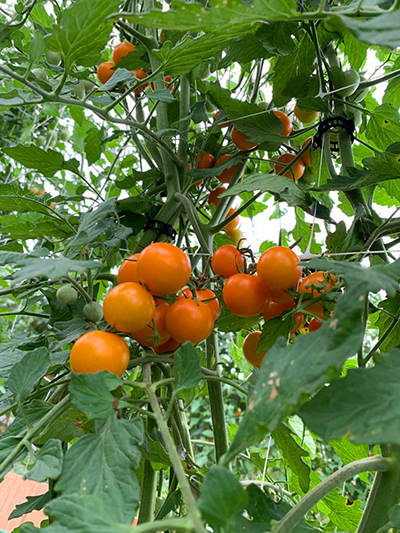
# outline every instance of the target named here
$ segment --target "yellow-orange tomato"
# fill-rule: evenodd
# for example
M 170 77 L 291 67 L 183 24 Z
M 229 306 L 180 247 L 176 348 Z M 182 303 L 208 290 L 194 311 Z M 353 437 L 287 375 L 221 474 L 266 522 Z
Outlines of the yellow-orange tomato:
M 115 74 L 115 70 L 110 70 L 116 65 L 112 62 L 104 62 L 99 65 L 99 66 L 97 70 L 97 76 L 100 82 L 100 83 L 104 84 Z
M 316 331 L 322 327 L 323 324 L 324 323 L 316 318 L 312 318 L 308 326 L 309 331 L 312 332 Z
M 214 114 L 214 120 L 217 121 L 219 121 L 218 120 L 222 114 L 222 112 L 223 111 L 219 110 Z M 222 122 L 219 124 L 221 128 L 225 128 L 230 126 L 231 123 L 228 121 L 224 121 L 226 122 Z
M 162 344 L 156 347 L 153 347 L 154 352 L 159 355 L 166 353 L 173 352 L 179 348 L 180 344 L 180 343 L 171 337 L 169 340 Z
M 303 175 L 305 170 L 305 166 L 304 162 L 301 158 L 283 175 L 293 181 L 294 181 L 294 178 L 297 182 Z M 286 153 L 277 158 L 277 162 L 274 167 L 274 171 L 277 176 L 289 163 L 291 163 L 296 156 L 292 154 Z
M 132 70 L 132 71 L 137 79 L 140 80 L 144 79 L 148 76 L 146 72 L 141 69 L 137 69 L 139 70 Z M 145 90 L 148 86 L 148 83 L 144 83 L 134 90 L 134 94 L 138 96 L 140 96 Z
M 274 111 L 275 116 L 281 121 L 282 127 L 281 135 L 284 136 L 288 136 L 291 134 L 293 127 L 292 122 L 289 116 L 284 113 L 280 111 Z
M 294 109 L 294 114 L 295 116 L 300 122 L 304 124 L 308 124 L 314 122 L 318 117 L 318 112 L 316 111 L 308 110 L 310 111 L 300 109 L 298 105 L 296 105 Z
M 197 302 L 193 299 L 189 299 L 181 298 L 171 305 L 168 310 L 166 316 L 166 327 L 172 337 L 182 344 L 188 341 L 194 345 L 206 339 L 211 334 L 214 324 L 214 320 L 212 312 L 209 306 L 202 302 Z
M 159 296 L 176 293 L 186 285 L 191 275 L 191 265 L 189 259 L 185 253 L 178 247 L 168 243 L 154 243 L 146 247 L 140 254 L 137 263 L 139 281 L 153 294 Z
M 75 373 L 94 373 L 102 371 L 108 371 L 120 376 L 125 372 L 128 366 L 130 358 L 129 348 L 125 341 L 117 335 L 101 331 L 90 331 L 81 336 L 75 343 L 71 349 L 70 360 L 71 369 Z
M 109 292 L 104 300 L 103 309 L 104 317 L 108 324 L 117 330 L 122 332 L 131 333 L 140 330 L 149 324 L 153 318 L 155 313 L 155 305 L 154 298 L 141 284 L 130 282 L 121 284 L 116 286 Z
M 296 333 L 299 329 L 302 326 L 304 317 L 303 313 L 299 312 L 293 315 L 293 317 L 295 320 L 295 324 L 290 333 Z
M 124 57 L 135 50 L 135 46 L 132 43 L 125 41 L 119 44 L 115 47 L 113 51 L 112 58 L 115 64 L 116 64 Z
M 233 229 L 235 230 L 227 231 L 225 230 L 227 235 L 230 239 L 234 246 L 238 246 L 244 239 L 244 235 L 241 230 L 237 229 Z
M 248 138 L 246 135 L 241 133 L 233 127 L 231 133 L 231 138 L 233 143 L 241 150 L 251 150 L 257 147 L 259 143 L 256 143 L 252 141 L 248 140 Z
M 161 300 L 157 300 L 156 305 L 155 312 L 153 320 L 147 326 L 136 332 L 132 333 L 132 337 L 140 344 L 147 347 L 151 347 L 161 345 L 169 340 L 170 335 L 166 328 L 165 319 L 169 306 L 167 302 Z
M 267 300 L 263 309 L 263 317 L 265 321 L 267 321 L 277 317 L 287 310 L 291 309 L 294 305 L 294 298 L 293 301 L 284 303 L 275 302 L 271 300 Z
M 224 170 L 223 171 L 218 177 L 217 175 L 217 179 L 223 183 L 230 183 L 235 173 L 239 166 L 240 165 L 236 164 Z M 227 154 L 220 156 L 217 160 L 215 164 L 216 167 L 223 164 L 224 163 L 229 160 L 232 156 L 228 154 Z
M 214 320 L 218 317 L 219 311 L 219 302 L 214 292 L 210 289 L 199 290 L 195 291 L 195 296 L 197 300 L 205 303 L 208 305 L 212 312 Z M 179 294 L 178 299 L 185 298 L 189 299 L 193 299 L 193 293 L 191 289 L 187 288 Z
M 312 294 L 313 299 L 320 296 L 321 292 L 325 292 L 331 290 L 335 285 L 336 281 L 333 275 L 327 273 L 322 271 L 318 271 L 309 275 L 303 279 L 300 283 L 298 288 L 298 292 L 303 293 L 307 293 Z
M 211 260 L 211 265 L 215 274 L 223 277 L 228 278 L 236 274 L 243 272 L 244 268 L 244 257 L 235 246 L 229 244 L 219 247 L 214 253 Z
M 253 317 L 262 313 L 267 297 L 265 288 L 257 276 L 246 274 L 235 274 L 226 280 L 223 290 L 223 298 L 226 305 L 231 312 L 236 315 L 242 317 Z
M 302 155 L 302 159 L 305 165 L 309 167 L 311 166 L 311 144 L 313 137 L 310 137 L 304 141 L 301 148 L 304 149 L 309 143 L 309 147 L 307 151 Z
M 225 226 L 224 230 L 227 232 L 233 231 L 234 230 L 238 227 L 239 223 L 239 216 L 237 216 L 229 223 Z M 233 215 L 236 211 L 235 209 L 231 208 L 228 212 L 225 218 L 227 218 Z
M 301 276 L 302 267 L 297 264 L 301 261 L 292 249 L 281 246 L 275 246 L 265 251 L 260 258 L 257 265 L 257 272 L 260 279 L 267 288 L 276 291 L 285 291 L 297 286 L 299 280 Z
M 246 359 L 251 365 L 255 367 L 260 368 L 263 360 L 266 354 L 266 350 L 256 354 L 258 348 L 259 340 L 261 335 L 261 331 L 256 331 L 250 333 L 245 339 L 243 343 L 243 353 Z
M 211 191 L 209 195 L 207 200 L 209 205 L 214 204 L 216 208 L 220 205 L 221 201 L 220 197 L 218 196 L 227 190 L 223 187 L 217 187 L 217 188 Z
M 203 152 L 200 156 L 200 157 L 196 156 L 197 162 L 197 169 L 207 169 L 211 167 L 213 163 L 214 159 L 213 155 L 211 153 Z M 193 185 L 198 186 L 202 184 L 203 180 L 201 179 Z M 188 169 L 190 172 L 190 163 Z
M 124 260 L 119 269 L 117 279 L 118 283 L 132 282 L 139 283 L 139 279 L 137 273 L 137 261 L 139 254 L 137 253 L 130 256 L 125 260 Z

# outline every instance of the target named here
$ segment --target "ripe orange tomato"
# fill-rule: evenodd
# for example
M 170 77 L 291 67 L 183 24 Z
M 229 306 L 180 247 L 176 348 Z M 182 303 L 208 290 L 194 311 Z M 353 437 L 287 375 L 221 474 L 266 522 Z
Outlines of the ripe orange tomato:
M 260 368 L 263 360 L 266 354 L 266 350 L 259 353 L 256 353 L 258 347 L 259 341 L 261 335 L 261 331 L 254 331 L 247 335 L 243 343 L 243 347 L 242 347 L 245 358 L 251 365 L 255 367 Z
M 226 121 L 219 124 L 221 128 L 225 128 L 230 126 L 231 123 L 228 121 Z M 221 115 L 223 111 L 219 110 L 214 114 L 214 120 L 217 121 Z
M 197 300 L 206 303 L 209 307 L 212 312 L 213 318 L 215 321 L 218 316 L 219 312 L 219 302 L 214 292 L 210 289 L 199 290 L 195 291 L 195 293 Z M 193 294 L 191 289 L 187 288 L 179 294 L 178 299 L 186 298 L 187 299 L 193 299 Z
M 189 299 L 181 298 L 171 305 L 168 310 L 166 316 L 166 327 L 171 336 L 181 344 L 188 341 L 194 345 L 206 339 L 211 334 L 214 324 L 213 314 L 209 306 L 202 302 L 197 303 L 194 299 Z
M 244 257 L 235 246 L 228 244 L 220 247 L 214 253 L 211 260 L 211 265 L 215 274 L 223 277 L 228 278 L 243 271 L 244 269 Z
M 70 359 L 71 370 L 75 373 L 94 373 L 102 371 L 108 371 L 120 376 L 125 372 L 128 366 L 130 358 L 129 348 L 126 342 L 118 335 L 101 331 L 91 331 L 84 334 L 76 341 L 71 350 Z
M 200 169 L 207 169 L 211 167 L 214 159 L 214 156 L 210 153 L 204 152 L 199 156 L 201 157 L 196 156 L 197 162 L 197 168 Z
M 295 298 L 294 296 L 284 291 L 275 291 L 268 288 L 265 289 L 267 289 L 268 297 L 271 301 L 278 303 L 290 303 L 294 304 Z
M 217 197 L 224 192 L 227 190 L 223 187 L 217 187 L 217 188 L 211 191 L 209 195 L 207 200 L 209 205 L 214 204 L 216 208 L 217 207 L 221 204 L 221 199 Z
M 139 283 L 139 279 L 137 273 L 137 261 L 139 254 L 137 253 L 130 256 L 125 260 L 124 260 L 119 269 L 117 278 L 118 284 L 128 282 L 132 282 Z
M 251 150 L 257 147 L 259 143 L 256 143 L 252 141 L 249 141 L 247 136 L 246 135 L 241 133 L 233 127 L 231 133 L 231 138 L 233 143 L 241 150 Z
M 176 293 L 186 285 L 191 275 L 191 265 L 187 256 L 180 248 L 168 243 L 153 243 L 145 248 L 140 254 L 137 262 L 138 276 L 141 283 L 152 293 L 158 296 Z
M 313 314 L 317 317 L 321 319 L 323 319 L 323 311 L 324 313 L 323 306 L 318 302 L 309 305 L 305 307 L 305 311 L 306 311 Z M 304 302 L 303 302 L 304 304 L 306 303 Z
M 308 110 L 310 111 L 300 109 L 298 105 L 296 105 L 294 109 L 294 114 L 295 116 L 300 122 L 304 124 L 308 124 L 314 122 L 318 117 L 318 112 L 316 111 Z
M 264 285 L 269 289 L 276 291 L 285 291 L 297 286 L 299 280 L 301 276 L 301 266 L 296 265 L 301 261 L 292 249 L 281 246 L 275 246 L 265 251 L 260 258 L 257 265 L 257 274 Z
M 116 65 L 112 62 L 104 62 L 99 65 L 99 66 L 97 70 L 97 76 L 100 82 L 100 83 L 104 84 L 115 74 L 115 70 L 110 70 Z
M 223 289 L 223 298 L 226 305 L 233 314 L 243 317 L 253 317 L 262 313 L 267 296 L 265 288 L 257 276 L 246 274 L 236 274 L 228 278 Z
M 170 83 L 174 80 L 173 79 L 171 76 L 167 75 L 165 76 L 164 77 L 164 85 L 165 89 L 169 84 L 169 91 L 172 93 L 174 90 L 174 84 Z M 152 91 L 155 91 L 155 86 L 154 82 L 151 82 L 150 84 Z
M 153 347 L 154 352 L 159 355 L 166 353 L 173 352 L 179 348 L 180 344 L 180 343 L 171 337 L 169 340 L 162 344 L 156 347 Z
M 231 166 L 231 167 L 224 170 L 223 171 L 218 177 L 217 175 L 217 179 L 223 183 L 230 183 L 235 173 L 239 166 L 239 164 Z M 232 156 L 228 154 L 227 154 L 220 156 L 217 160 L 214 166 L 218 166 L 224 163 L 229 160 Z
M 301 158 L 283 175 L 293 181 L 294 181 L 294 178 L 297 182 L 303 175 L 305 170 L 305 166 L 304 162 Z M 282 170 L 283 170 L 285 166 L 292 162 L 296 156 L 292 154 L 287 153 L 278 157 L 277 162 L 274 167 L 274 171 L 277 176 Z M 283 164 L 278 164 L 278 162 L 281 163 Z
M 132 71 L 137 79 L 140 80 L 144 79 L 147 77 L 147 73 L 143 70 L 141 69 L 137 69 L 139 70 L 132 70 Z M 138 88 L 133 91 L 135 95 L 140 96 L 145 90 L 148 86 L 148 83 L 141 84 Z
M 132 43 L 125 41 L 117 45 L 114 49 L 112 54 L 112 58 L 115 64 L 116 64 L 124 57 L 135 50 L 135 46 Z
M 322 292 L 326 292 L 330 290 L 335 286 L 336 280 L 333 275 L 327 273 L 322 271 L 318 271 L 309 275 L 302 280 L 301 281 L 298 288 L 298 292 L 303 293 L 307 293 L 312 294 L 312 298 L 317 298 Z M 312 285 L 321 286 L 319 287 L 312 287 Z
M 271 300 L 267 300 L 263 309 L 263 317 L 265 321 L 267 321 L 279 316 L 285 311 L 291 309 L 294 305 L 294 298 L 292 302 L 281 303 L 275 302 Z
M 308 326 L 309 331 L 312 332 L 316 331 L 322 327 L 323 323 L 324 322 L 322 322 L 316 318 L 312 318 Z
M 291 134 L 293 127 L 292 122 L 289 116 L 282 112 L 278 110 L 274 111 L 275 116 L 281 121 L 282 127 L 281 135 L 284 136 L 288 136 Z
M 165 326 L 165 317 L 169 307 L 168 303 L 159 299 L 156 303 L 155 313 L 153 320 L 146 326 L 140 330 L 133 333 L 131 336 L 140 344 L 147 347 L 151 347 L 161 345 L 169 340 L 170 335 Z
M 239 216 L 238 216 L 235 218 L 229 223 L 225 226 L 224 231 L 229 232 L 230 232 L 234 230 L 238 227 L 239 223 Z M 231 208 L 228 212 L 225 218 L 225 219 L 233 215 L 236 211 L 235 209 Z
M 141 284 L 130 282 L 121 284 L 116 286 L 109 292 L 104 300 L 103 307 L 104 317 L 108 324 L 117 330 L 122 332 L 131 333 L 140 330 L 149 324 L 153 318 L 155 313 L 155 303 L 151 294 Z
M 302 325 L 303 324 L 303 320 L 304 318 L 303 313 L 299 312 L 293 315 L 293 317 L 295 320 L 295 324 L 291 331 L 289 332 L 293 334 L 297 332 Z
M 304 149 L 310 142 L 310 145 L 307 151 L 302 155 L 302 159 L 305 165 L 309 167 L 311 166 L 311 144 L 313 137 L 310 137 L 304 141 L 301 148 Z

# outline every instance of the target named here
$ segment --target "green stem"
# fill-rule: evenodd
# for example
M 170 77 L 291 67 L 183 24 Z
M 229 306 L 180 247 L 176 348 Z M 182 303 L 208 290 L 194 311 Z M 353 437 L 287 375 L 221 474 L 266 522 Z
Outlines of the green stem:
M 204 224 L 201 221 L 190 199 L 182 194 L 178 193 L 174 195 L 178 201 L 183 205 L 195 233 L 198 239 L 203 252 L 208 253 L 209 251 L 207 240 L 207 234 L 208 230 Z
M 180 120 L 179 123 L 180 136 L 178 154 L 179 159 L 183 162 L 183 166 L 181 170 L 181 188 L 186 187 L 187 164 L 187 154 L 186 154 L 188 142 L 188 134 L 190 123 L 189 113 L 190 109 L 190 80 L 189 75 L 184 75 L 181 77 L 180 90 L 179 113 Z
M 168 426 L 165 421 L 159 405 L 157 396 L 152 387 L 151 380 L 151 370 L 150 365 L 145 365 L 143 369 L 143 375 L 148 397 L 157 422 L 158 427 L 163 438 L 164 443 L 173 467 L 181 487 L 182 496 L 185 503 L 188 516 L 191 520 L 193 530 L 197 533 L 207 533 L 202 521 L 201 516 L 195 500 L 183 466 L 170 433 Z
M 2 312 L 1 311 L 0 316 L 18 316 L 16 315 L 31 316 L 41 318 L 46 318 L 46 319 L 50 318 L 50 315 L 45 314 L 25 311 L 19 311 L 17 312 Z
M 149 460 L 145 459 L 143 466 L 143 471 L 141 495 L 140 507 L 138 519 L 138 524 L 152 522 L 154 519 L 156 500 L 157 476 L 157 472 L 153 469 Z M 150 426 L 155 427 L 155 420 L 151 418 L 148 418 L 148 433 Z
M 386 340 L 398 324 L 400 317 L 400 308 L 397 314 L 393 319 L 391 323 L 382 336 L 366 356 L 364 359 L 364 365 L 373 357 L 374 353 L 376 353 Z
M 371 87 L 394 78 L 400 76 L 400 69 L 398 69 L 383 76 L 374 80 L 364 81 L 360 82 L 358 89 L 362 90 L 363 89 Z
M 326 478 L 317 486 L 305 495 L 300 502 L 291 509 L 279 523 L 274 533 L 290 533 L 302 520 L 305 516 L 317 503 L 331 492 L 335 488 L 354 476 L 364 472 L 373 471 L 382 472 L 387 471 L 393 467 L 393 463 L 390 459 L 379 456 L 359 460 L 346 465 Z
M 219 232 L 243 212 L 248 209 L 248 207 L 254 203 L 264 192 L 258 192 L 251 198 L 236 210 L 233 214 L 226 218 L 221 222 L 213 226 L 209 226 L 208 229 L 210 233 L 215 234 Z
M 91 303 L 93 301 L 89 294 L 87 292 L 75 279 L 70 276 L 65 276 L 65 280 L 75 287 L 78 292 L 84 297 L 87 303 Z
M 146 523 L 141 525 L 137 525 L 132 531 L 136 533 L 154 533 L 158 531 L 192 531 L 194 528 L 194 523 L 190 518 L 186 517 L 184 518 L 169 518 L 165 520 L 157 520 L 150 523 Z

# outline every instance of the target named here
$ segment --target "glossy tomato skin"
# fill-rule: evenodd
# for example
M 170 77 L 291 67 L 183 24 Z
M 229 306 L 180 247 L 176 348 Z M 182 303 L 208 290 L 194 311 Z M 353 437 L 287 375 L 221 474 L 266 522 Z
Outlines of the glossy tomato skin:
M 125 260 L 124 260 L 119 269 L 117 278 L 118 284 L 128 282 L 132 282 L 139 283 L 139 279 L 137 273 L 137 262 L 139 255 L 138 253 L 131 255 Z
M 275 302 L 271 300 L 267 300 L 263 309 L 263 317 L 265 321 L 267 321 L 277 317 L 287 310 L 293 308 L 294 304 L 294 298 L 292 302 L 282 303 Z
M 119 44 L 114 48 L 112 56 L 113 61 L 116 65 L 124 57 L 135 50 L 135 46 L 132 43 L 125 41 Z
M 218 198 L 219 195 L 226 191 L 227 190 L 223 187 L 217 187 L 217 188 L 211 191 L 207 200 L 209 205 L 215 205 L 217 208 L 220 204 L 222 199 Z
M 170 337 L 170 335 L 166 328 L 165 319 L 169 306 L 167 302 L 161 300 L 157 300 L 156 305 L 155 312 L 153 320 L 146 326 L 140 330 L 131 334 L 132 338 L 142 345 L 148 347 L 158 346 L 168 341 Z
M 70 360 L 71 369 L 75 373 L 81 373 L 85 374 L 103 371 L 108 371 L 120 376 L 125 372 L 128 366 L 130 358 L 129 348 L 126 342 L 118 335 L 101 331 L 90 331 L 81 336 L 75 343 L 71 349 Z
M 229 184 L 234 176 L 235 173 L 239 166 L 240 165 L 236 164 L 224 170 L 223 171 L 217 178 L 220 182 Z M 224 154 L 218 158 L 215 164 L 216 167 L 223 164 L 230 160 L 232 156 L 228 154 Z
M 211 265 L 215 274 L 225 278 L 228 278 L 244 270 L 244 257 L 235 246 L 228 244 L 229 245 L 224 245 L 217 249 L 214 253 L 211 260 Z
M 205 303 L 209 307 L 212 312 L 213 317 L 214 321 L 218 317 L 220 305 L 218 300 L 214 292 L 210 289 L 205 289 L 201 290 L 195 290 L 195 296 L 197 300 Z M 179 294 L 178 299 L 186 298 L 187 299 L 193 299 L 193 293 L 191 289 L 187 288 Z
M 322 292 L 326 292 L 332 289 L 335 285 L 335 279 L 332 275 L 322 271 L 318 271 L 309 275 L 302 280 L 301 281 L 298 288 L 298 292 L 303 293 L 307 293 L 311 294 L 313 298 L 317 298 Z M 313 287 L 313 285 L 319 286 L 321 287 Z
M 255 331 L 248 334 L 243 343 L 243 347 L 242 347 L 245 358 L 253 367 L 261 368 L 262 362 L 266 354 L 266 350 L 259 353 L 256 353 L 258 347 L 259 341 L 261 335 L 261 331 Z
M 322 327 L 323 324 L 324 323 L 316 318 L 312 318 L 308 326 L 309 331 L 312 332 L 316 331 Z
M 293 127 L 292 122 L 288 115 L 280 111 L 276 110 L 277 111 L 274 111 L 275 116 L 281 121 L 282 127 L 281 135 L 284 136 L 288 136 L 292 133 Z
M 309 147 L 307 151 L 302 155 L 302 159 L 304 163 L 307 167 L 310 167 L 312 163 L 311 160 L 311 143 L 313 139 L 313 137 L 310 137 L 304 141 L 301 148 L 304 149 L 309 143 Z
M 130 282 L 121 284 L 116 286 L 109 292 L 104 300 L 103 307 L 104 318 L 110 326 L 121 332 L 131 333 L 140 330 L 149 324 L 153 318 L 155 313 L 155 304 L 154 299 L 150 293 L 141 284 Z
M 301 157 L 284 175 L 286 177 L 294 181 L 294 178 L 297 182 L 303 175 L 305 170 L 305 164 Z M 277 161 L 274 167 L 274 171 L 277 176 L 285 167 L 294 160 L 296 156 L 292 154 L 287 153 L 278 157 Z
M 314 314 L 314 315 L 322 320 L 323 318 L 324 310 L 322 305 L 318 302 L 309 305 L 305 307 L 305 310 L 310 313 Z M 303 301 L 304 306 L 306 302 Z
M 231 133 L 231 137 L 232 141 L 236 146 L 238 148 L 241 150 L 250 150 L 255 149 L 258 145 L 260 143 L 256 143 L 252 141 L 248 140 L 248 137 L 237 130 L 233 127 Z
M 203 341 L 211 334 L 214 324 L 213 314 L 209 306 L 202 302 L 197 303 L 194 299 L 188 299 L 182 298 L 177 300 L 169 307 L 166 317 L 166 327 L 171 336 L 177 341 L 182 344 L 188 341 L 193 344 L 197 344 Z
M 140 254 L 137 263 L 139 281 L 154 295 L 159 296 L 176 293 L 186 285 L 191 275 L 191 265 L 188 257 L 180 248 L 168 243 L 154 243 L 146 247 Z
M 211 153 L 203 152 L 198 159 L 197 164 L 197 168 L 200 169 L 207 169 L 211 167 L 213 163 L 214 159 L 213 155 Z
M 161 355 L 165 353 L 173 352 L 179 348 L 180 344 L 180 343 L 171 337 L 169 340 L 162 344 L 156 347 L 153 347 L 154 352 L 159 355 Z
M 229 223 L 225 226 L 224 230 L 227 232 L 233 231 L 234 230 L 238 227 L 239 223 L 239 216 L 237 216 Z M 231 208 L 230 208 L 225 218 L 227 218 L 233 215 L 236 211 L 235 209 Z
M 310 111 L 300 109 L 298 105 L 296 105 L 294 109 L 294 114 L 297 119 L 302 123 L 305 124 L 309 124 L 313 122 L 315 122 L 318 117 L 318 112 L 316 111 L 308 110 Z
M 237 247 L 244 239 L 244 235 L 241 230 L 237 229 L 233 229 L 235 230 L 227 231 L 225 230 L 227 235 L 230 239 L 233 244 L 233 245 Z
M 140 80 L 147 78 L 147 74 L 144 70 L 140 69 L 136 69 L 138 70 L 132 70 L 132 71 L 137 79 Z M 134 94 L 139 97 L 145 90 L 148 86 L 148 83 L 144 83 L 134 90 Z
M 303 313 L 299 312 L 293 315 L 293 317 L 295 320 L 295 324 L 291 331 L 289 332 L 293 334 L 297 332 L 303 324 L 304 317 Z
M 257 265 L 257 274 L 264 285 L 269 289 L 276 291 L 285 291 L 297 286 L 299 280 L 301 276 L 302 267 L 297 264 L 301 261 L 292 249 L 281 246 L 275 246 L 265 251 L 260 258 Z
M 265 288 L 257 276 L 246 274 L 235 274 L 226 280 L 223 290 L 223 298 L 226 305 L 231 312 L 236 315 L 242 317 L 253 317 L 261 314 L 263 310 L 267 297 Z
M 99 65 L 99 66 L 97 70 L 97 76 L 100 82 L 100 83 L 104 84 L 115 74 L 115 70 L 110 70 L 116 65 L 112 62 L 104 62 Z

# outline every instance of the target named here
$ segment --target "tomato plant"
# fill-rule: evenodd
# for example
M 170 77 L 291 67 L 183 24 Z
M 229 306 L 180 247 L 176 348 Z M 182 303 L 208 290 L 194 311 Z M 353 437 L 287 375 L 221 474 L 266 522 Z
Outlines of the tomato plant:
M 6 489 L 9 472 L 39 483 L 43 492 L 15 502 L 9 523 L 1 519 L 0 528 L 11 533 L 116 531 L 207 533 L 279 533 L 300 532 L 385 533 L 400 531 L 400 444 L 398 399 L 400 330 L 400 113 L 399 0 L 233 0 L 222 2 L 199 0 L 9 0 L 0 6 L 0 264 L 0 501 L 10 501 L 14 495 Z

